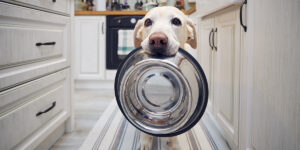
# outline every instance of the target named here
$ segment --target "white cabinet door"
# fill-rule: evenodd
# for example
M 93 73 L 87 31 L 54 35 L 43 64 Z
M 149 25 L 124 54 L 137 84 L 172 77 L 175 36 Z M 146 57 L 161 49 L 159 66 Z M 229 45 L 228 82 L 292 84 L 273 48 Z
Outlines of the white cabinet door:
M 251 148 L 255 150 L 300 150 L 300 60 L 300 21 L 299 17 L 300 11 L 300 0 L 291 0 L 287 1 L 281 0 L 250 0 L 247 5 L 249 19 L 247 24 L 249 28 L 249 39 L 248 43 L 249 51 L 253 54 L 249 56 L 249 62 L 253 69 L 250 73 L 252 82 L 251 89 L 251 97 L 248 98 L 252 105 L 250 110 L 251 116 L 250 130 Z
M 199 61 L 203 69 L 207 79 L 209 91 L 209 94 L 207 107 L 208 111 L 213 112 L 213 98 L 212 83 L 211 77 L 212 75 L 212 48 L 209 43 L 211 41 L 212 31 L 214 27 L 214 18 L 209 18 L 211 19 L 206 19 L 200 22 L 199 36 L 199 46 L 200 46 L 199 50 L 200 50 L 198 58 L 199 58 Z
M 231 11 L 215 17 L 215 23 L 217 31 L 215 38 L 215 44 L 217 47 L 217 49 L 213 51 L 213 56 L 214 60 L 213 67 L 213 79 L 214 105 L 215 105 L 214 114 L 215 118 L 224 131 L 225 133 L 225 138 L 229 141 L 234 141 L 234 145 L 238 145 L 238 132 L 239 110 L 239 62 L 240 40 L 240 27 L 238 23 L 238 15 L 237 11 Z
M 76 74 L 75 79 L 80 80 L 100 80 L 105 78 L 105 33 L 106 29 L 105 28 L 106 22 L 105 16 L 96 16 L 98 17 L 90 16 L 80 16 L 75 18 L 75 47 L 76 51 L 75 58 L 75 66 L 76 64 L 75 70 Z

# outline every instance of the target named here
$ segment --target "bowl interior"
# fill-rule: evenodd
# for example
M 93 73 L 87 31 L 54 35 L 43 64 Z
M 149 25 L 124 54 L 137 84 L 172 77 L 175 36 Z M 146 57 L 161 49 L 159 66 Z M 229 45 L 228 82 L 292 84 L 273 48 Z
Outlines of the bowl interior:
M 129 68 L 125 74 L 120 91 L 121 99 L 125 99 L 121 103 L 129 117 L 137 125 L 152 132 L 156 131 L 162 133 L 174 132 L 183 126 L 188 121 L 189 113 L 189 109 L 191 105 L 190 97 L 189 86 L 185 78 L 174 65 L 169 64 L 168 62 L 157 59 L 147 60 L 149 59 L 138 62 L 134 67 Z

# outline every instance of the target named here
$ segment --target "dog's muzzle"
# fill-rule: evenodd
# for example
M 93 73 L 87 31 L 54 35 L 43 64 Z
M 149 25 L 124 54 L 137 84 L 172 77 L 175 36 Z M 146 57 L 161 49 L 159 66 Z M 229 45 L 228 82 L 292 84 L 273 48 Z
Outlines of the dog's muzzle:
M 163 33 L 159 32 L 154 32 L 156 33 L 152 33 L 149 37 L 149 48 L 152 53 L 157 54 L 164 54 L 167 49 L 168 45 L 168 40 L 167 36 Z

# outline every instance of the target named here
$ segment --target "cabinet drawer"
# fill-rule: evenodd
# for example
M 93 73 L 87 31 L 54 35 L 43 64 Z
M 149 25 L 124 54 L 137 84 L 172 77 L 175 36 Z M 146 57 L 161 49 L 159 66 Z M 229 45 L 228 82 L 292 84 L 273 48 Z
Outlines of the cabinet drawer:
M 35 6 L 40 7 L 45 10 L 51 10 L 64 13 L 69 14 L 70 10 L 70 1 L 68 0 L 12 0 L 15 2 L 31 5 Z
M 13 66 L 21 65 L 23 64 L 30 63 L 42 60 L 45 60 L 57 57 L 62 57 L 64 50 L 64 30 L 48 29 L 35 28 L 22 26 L 23 27 L 17 26 L 8 26 L 0 26 L 0 43 L 4 43 L 0 45 L 0 68 L 7 68 Z M 47 45 L 41 45 L 45 43 Z
M 67 36 L 69 31 L 69 18 L 62 16 L 22 7 L 4 3 L 0 3 L 0 76 L 0 89 L 35 77 L 36 76 L 40 76 L 45 73 L 53 71 L 49 65 L 58 65 L 58 63 L 65 63 L 65 65 L 60 64 L 60 68 L 65 67 L 68 62 L 69 37 Z M 7 78 L 18 74 L 22 74 L 21 77 Z M 40 70 L 37 73 L 36 70 L 43 68 L 41 67 L 47 68 L 44 72 Z M 36 73 L 28 73 L 31 71 Z M 29 74 L 28 77 L 25 73 Z
M 0 103 L 1 107 L 0 118 L 0 127 L 1 131 L 0 138 L 0 149 L 12 149 L 26 138 L 36 130 L 49 123 L 51 119 L 58 115 L 62 113 L 69 115 L 69 108 L 70 104 L 69 95 L 69 71 L 68 69 L 47 76 L 37 80 L 30 82 L 26 84 L 0 93 Z

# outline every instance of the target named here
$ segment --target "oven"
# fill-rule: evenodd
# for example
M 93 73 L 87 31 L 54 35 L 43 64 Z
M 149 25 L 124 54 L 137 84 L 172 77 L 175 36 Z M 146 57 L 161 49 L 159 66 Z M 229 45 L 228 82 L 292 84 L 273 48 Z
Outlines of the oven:
M 130 51 L 134 49 L 133 36 L 133 30 L 138 20 L 143 18 L 145 16 L 120 16 L 116 15 L 114 16 L 107 16 L 107 21 L 106 48 L 106 69 L 117 69 L 120 63 L 124 60 L 126 56 Z

